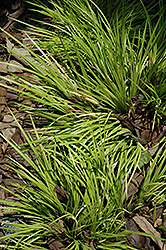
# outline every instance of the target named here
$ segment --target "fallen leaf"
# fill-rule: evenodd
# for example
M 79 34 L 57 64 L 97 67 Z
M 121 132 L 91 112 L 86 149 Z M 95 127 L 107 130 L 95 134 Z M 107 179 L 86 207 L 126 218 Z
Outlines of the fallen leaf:
M 50 249 L 55 250 L 61 250 L 59 249 L 63 250 L 67 250 L 66 249 L 62 242 L 56 240 L 52 238 L 49 238 L 47 242 L 47 244 L 48 244 Z
M 2 96 L 6 97 L 6 88 L 2 87 L 0 87 L 0 96 Z
M 4 115 L 3 122 L 11 123 L 14 119 L 12 115 Z
M 7 66 L 9 65 L 4 64 L 0 64 L 0 72 L 3 73 L 7 73 L 8 71 Z
M 4 130 L 3 128 L 2 133 L 6 139 L 10 140 L 11 138 L 14 134 L 15 133 L 16 129 L 14 126 L 13 128 L 11 127 L 5 129 Z M 7 148 L 8 144 L 7 142 L 3 142 L 2 148 L 3 152 L 4 154 L 6 149 Z
M 35 60 L 31 55 L 29 51 L 23 48 L 19 48 L 15 47 L 14 43 L 10 42 L 11 41 L 7 38 L 6 37 L 6 42 L 8 50 L 9 53 L 22 63 L 27 66 L 35 70 L 36 70 L 37 66 L 36 68 L 37 64 L 39 66 L 38 71 L 39 71 L 45 75 L 46 75 L 40 68 L 47 69 L 44 65 Z M 35 68 L 25 59 L 26 57 L 29 60 L 33 63 L 35 63 Z
M 24 71 L 20 68 L 23 67 L 22 64 L 21 64 L 18 62 L 14 60 L 12 60 L 11 59 L 10 64 L 0 64 L 0 72 L 3 73 L 9 73 L 7 72 L 14 73 L 21 73 Z M 7 63 L 6 61 L 5 63 Z
M 1 86 L 0 87 L 0 105 L 6 105 L 6 88 Z M 5 85 L 6 85 L 2 79 L 0 79 L 0 83 L 4 84 Z
M 7 72 L 14 73 L 22 73 L 23 71 L 21 68 L 22 66 L 23 65 L 18 62 L 14 60 L 11 60 L 9 65 L 6 66 L 8 66 L 7 70 L 9 71 Z
M 132 196 L 133 194 L 138 192 L 138 188 L 141 184 L 142 180 L 143 182 L 144 176 L 141 174 L 136 172 L 133 177 L 129 186 L 128 197 L 128 198 Z
M 21 132 L 19 128 L 16 128 L 15 132 L 11 138 L 13 140 L 14 140 L 18 145 L 21 139 Z
M 129 237 L 128 239 L 131 245 L 137 248 L 138 249 L 142 249 L 144 247 L 145 243 L 146 237 L 138 234 L 132 233 Z M 138 229 L 136 225 L 132 219 L 130 219 L 125 223 L 127 224 L 125 226 L 127 230 L 132 231 L 137 231 L 138 233 Z
M 161 250 L 166 250 L 166 245 L 159 239 L 153 238 L 153 236 L 160 238 L 161 238 L 161 237 L 160 233 L 156 231 L 156 230 L 144 217 L 137 215 L 138 216 L 134 216 L 133 219 L 144 232 L 152 236 L 152 239 L 157 245 Z
M 0 96 L 0 105 L 6 105 L 6 97 L 4 96 Z
M 14 121 L 9 124 L 9 123 L 0 122 L 0 132 L 4 129 L 11 127 L 16 127 L 17 125 L 18 124 Z

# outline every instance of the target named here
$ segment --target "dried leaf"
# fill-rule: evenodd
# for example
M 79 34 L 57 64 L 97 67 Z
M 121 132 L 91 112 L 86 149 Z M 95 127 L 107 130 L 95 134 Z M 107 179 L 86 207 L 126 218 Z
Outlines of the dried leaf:
M 4 64 L 0 64 L 0 73 L 7 73 L 8 72 L 8 68 L 7 70 L 8 65 Z
M 7 70 L 12 73 L 22 73 L 23 71 L 21 68 L 22 66 L 23 65 L 18 62 L 14 60 L 11 60 L 9 65 L 6 66 L 8 66 Z M 18 67 L 13 66 L 15 65 Z M 11 65 L 12 64 L 14 65 Z
M 15 132 L 11 138 L 13 139 L 11 140 L 14 140 L 18 145 L 21 139 L 21 132 L 19 128 L 16 128 Z
M 1 97 L 0 95 L 0 105 L 6 105 L 6 97 L 4 96 Z
M 1 130 L 6 129 L 10 127 L 16 127 L 17 125 L 18 124 L 14 121 L 10 123 L 8 123 L 0 122 L 0 131 L 3 131 Z
M 15 127 L 11 128 L 13 127 L 9 127 L 7 128 L 2 130 L 2 133 L 6 139 L 7 138 L 9 141 L 14 134 L 16 129 Z M 2 148 L 3 152 L 4 154 L 6 149 L 7 148 L 8 144 L 7 142 L 3 142 Z
M 11 54 L 18 60 L 25 65 L 32 68 L 33 69 L 35 68 L 27 62 L 23 57 L 26 57 L 27 58 L 34 63 L 39 66 L 43 68 L 44 69 L 46 69 L 46 67 L 42 64 L 35 60 L 31 55 L 29 51 L 23 48 L 19 48 L 15 47 L 14 43 L 10 42 L 11 41 L 7 38 L 6 37 L 6 42 L 8 50 L 9 53 Z M 39 71 L 45 75 L 46 75 L 43 71 L 38 68 Z
M 65 246 L 64 246 L 62 242 L 61 244 L 61 242 L 56 240 L 52 238 L 49 238 L 47 244 L 48 244 L 50 249 L 55 250 L 61 250 L 59 249 L 64 250 L 66 250 Z
M 130 244 L 138 249 L 142 249 L 144 246 L 145 245 L 145 241 L 146 237 L 138 234 L 132 233 L 129 237 L 128 239 Z M 126 223 L 125 227 L 126 227 L 127 230 L 131 231 L 135 232 L 133 231 L 137 232 L 139 231 L 136 225 L 132 219 L 129 219 Z
M 134 217 L 133 218 L 133 219 L 139 226 L 144 232 L 148 234 L 156 237 L 161 238 L 161 237 L 160 233 L 156 231 L 156 229 L 143 217 L 138 215 Z M 166 245 L 159 239 L 153 238 L 152 236 L 152 239 L 157 245 L 161 250 L 166 250 Z
M 131 180 L 131 182 L 129 186 L 128 198 L 132 196 L 135 192 L 135 195 L 138 191 L 138 187 L 139 188 L 144 178 L 145 177 L 141 174 L 136 172 Z
M 13 116 L 11 115 L 7 115 L 9 114 L 5 115 L 4 114 L 3 122 L 10 123 L 14 120 Z
M 0 64 L 0 72 L 3 73 L 8 73 L 6 72 L 15 73 L 22 73 L 23 71 L 21 68 L 22 66 L 23 65 L 18 62 L 14 60 L 12 60 L 11 59 L 10 64 Z M 15 65 L 19 67 L 17 67 L 13 66 Z
M 0 85 L 0 96 L 2 97 L 6 97 L 6 88 L 5 87 L 1 87 Z M 2 83 L 4 84 L 3 80 Z

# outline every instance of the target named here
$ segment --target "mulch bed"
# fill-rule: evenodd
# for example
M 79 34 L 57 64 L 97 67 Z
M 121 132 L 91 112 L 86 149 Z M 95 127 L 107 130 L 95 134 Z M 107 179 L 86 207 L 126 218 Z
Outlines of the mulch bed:
M 152 149 L 158 142 L 161 139 L 166 135 L 166 126 L 163 124 L 153 124 L 153 117 L 150 110 L 143 103 L 143 97 L 139 95 L 132 98 L 135 108 L 135 116 L 132 115 L 132 110 L 130 110 L 128 114 L 123 115 L 119 114 L 115 115 L 117 119 L 121 122 L 124 127 L 128 128 L 132 132 L 122 135 L 126 137 L 128 136 L 139 142 L 145 147 L 149 147 L 149 151 L 152 157 L 154 157 L 159 148 Z M 12 138 L 18 144 L 22 143 L 24 139 L 17 126 L 12 116 L 8 113 L 10 108 L 13 112 L 21 110 L 19 103 L 22 103 L 31 106 L 35 105 L 31 101 L 23 100 L 14 90 L 10 90 L 7 86 L 12 83 L 1 80 L 6 86 L 6 88 L 0 87 L 0 132 L 4 134 L 8 139 Z M 0 26 L 19 40 L 24 41 L 24 34 L 17 29 L 24 31 L 27 27 L 14 21 L 10 17 L 25 21 L 33 22 L 30 18 L 38 19 L 42 20 L 42 16 L 34 16 L 33 12 L 26 10 L 29 6 L 20 0 L 7 0 L 1 5 L 0 14 Z M 0 138 L 0 184 L 10 190 L 12 188 L 10 182 L 15 183 L 23 184 L 22 180 L 19 179 L 16 173 L 7 166 L 8 159 L 7 156 L 9 155 L 25 166 L 27 164 L 14 150 L 7 147 L 8 145 L 3 138 Z M 153 218 L 153 209 L 148 206 L 148 204 L 144 204 L 144 207 L 141 208 L 141 220 L 145 219 L 142 224 L 159 232 L 162 238 L 166 238 L 166 228 L 165 232 L 158 229 L 157 227 L 162 224 L 166 227 L 166 216 L 161 215 L 166 207 L 166 203 L 156 207 L 156 219 L 154 223 Z M 129 245 L 141 250 L 150 249 L 148 250 L 161 249 L 161 245 L 148 237 L 138 235 L 133 233 L 128 240 Z M 140 219 L 136 214 L 130 214 L 129 218 L 125 218 L 127 230 L 138 231 L 144 232 L 138 219 Z M 132 195 L 137 187 L 142 185 L 143 179 L 143 175 L 136 173 L 131 184 L 129 195 Z M 8 61 L 15 60 L 14 62 L 19 63 L 13 58 L 11 58 L 4 47 L 0 46 L 0 61 Z M 19 113 L 15 116 L 23 126 L 28 130 L 28 116 Z M 15 199 L 11 194 L 2 188 L 0 188 L 0 200 L 10 200 Z M 65 246 L 61 243 L 49 238 L 49 244 L 50 249 L 61 249 Z M 10 38 L 4 32 L 0 32 L 0 41 L 1 45 L 6 46 L 6 37 Z M 8 75 L 9 69 L 1 69 L 0 72 L 4 76 Z M 27 72 L 16 72 L 16 68 L 12 69 L 15 73 L 24 74 Z M 0 236 L 5 234 L 5 231 L 0 231 Z M 4 220 L 3 216 L 1 216 L 1 220 Z M 18 86 L 12 86 L 16 88 Z

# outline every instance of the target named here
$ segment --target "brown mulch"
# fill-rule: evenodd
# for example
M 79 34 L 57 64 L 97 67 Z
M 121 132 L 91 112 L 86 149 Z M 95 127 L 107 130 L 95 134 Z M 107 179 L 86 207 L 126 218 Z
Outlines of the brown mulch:
M 135 108 L 135 116 L 132 115 L 132 110 L 130 110 L 128 114 L 123 115 L 119 114 L 115 115 L 117 119 L 121 122 L 123 126 L 129 129 L 132 133 L 126 133 L 122 136 L 130 137 L 139 142 L 145 147 L 149 147 L 149 151 L 152 157 L 154 157 L 159 148 L 152 149 L 166 134 L 166 126 L 163 124 L 159 124 L 155 123 L 153 127 L 153 117 L 150 111 L 145 106 L 143 102 L 143 98 L 139 95 L 132 98 Z M 21 99 L 15 90 L 11 90 L 7 87 L 9 84 L 16 88 L 12 83 L 1 80 L 6 86 L 6 88 L 0 86 L 0 132 L 9 139 L 11 138 L 18 144 L 24 142 L 24 138 L 17 126 L 12 116 L 9 112 L 9 109 L 14 112 L 21 110 L 19 103 L 25 104 L 33 107 L 34 104 L 30 101 Z M 27 9 L 30 6 L 21 0 L 9 0 L 2 3 L 0 10 L 0 26 L 6 31 L 23 43 L 24 35 L 20 30 L 25 31 L 27 27 L 10 19 L 13 18 L 25 21 L 34 22 L 29 18 L 40 19 L 42 20 L 42 16 L 37 16 Z M 166 232 L 159 230 L 158 226 L 163 224 L 166 229 L 166 216 L 162 214 L 166 207 L 166 203 L 156 207 L 156 219 L 153 221 L 154 210 L 147 205 L 149 204 L 145 204 L 141 209 L 141 215 L 131 213 L 129 217 L 125 218 L 127 230 L 146 232 L 142 227 L 147 227 L 151 232 L 153 231 L 156 237 L 158 232 L 164 239 L 166 236 Z M 15 158 L 17 161 L 26 166 L 27 163 L 12 149 L 8 148 L 8 145 L 4 139 L 0 136 L 0 184 L 10 190 L 12 187 L 10 183 L 18 183 L 23 186 L 23 181 L 19 179 L 16 173 L 7 166 L 8 159 L 7 156 L 9 155 Z M 162 249 L 161 242 L 152 240 L 148 237 L 132 233 L 128 240 L 128 245 L 142 250 L 149 249 L 149 250 Z M 2 46 L 6 46 L 6 37 L 10 37 L 1 31 L 0 36 L 0 48 L 0 60 L 6 62 L 11 62 L 11 60 L 15 60 L 14 62 L 18 63 L 14 58 L 10 57 L 6 49 Z M 131 196 L 135 191 L 143 182 L 143 176 L 139 173 L 135 173 L 130 188 L 129 196 Z M 11 201 L 15 199 L 11 193 L 0 187 L 0 200 L 9 200 Z M 51 249 L 65 249 L 63 244 L 50 238 L 48 244 Z M 16 117 L 21 124 L 23 125 L 27 124 L 28 118 L 24 115 L 16 112 Z M 9 69 L 5 69 L 0 72 L 2 75 L 7 76 Z M 16 72 L 16 67 L 13 73 L 26 74 L 26 72 Z M 65 198 L 65 191 L 59 190 L 62 192 L 61 196 Z M 0 236 L 5 234 L 0 230 Z M 25 126 L 27 130 L 29 126 Z M 1 215 L 1 220 L 4 218 Z M 93 248 L 95 246 L 91 243 Z

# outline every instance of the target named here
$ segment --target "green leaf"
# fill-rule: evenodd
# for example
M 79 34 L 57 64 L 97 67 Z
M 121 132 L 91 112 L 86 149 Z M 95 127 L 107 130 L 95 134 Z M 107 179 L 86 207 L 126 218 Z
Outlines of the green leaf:
M 141 156 L 138 164 L 140 168 L 145 164 L 149 163 L 152 158 L 150 153 L 147 149 L 147 151 L 143 151 L 141 154 Z

